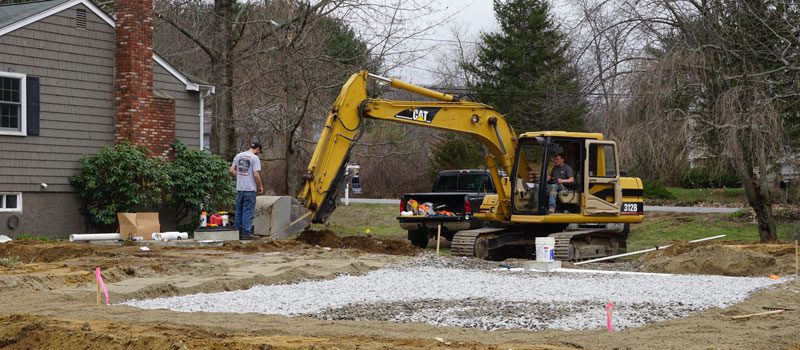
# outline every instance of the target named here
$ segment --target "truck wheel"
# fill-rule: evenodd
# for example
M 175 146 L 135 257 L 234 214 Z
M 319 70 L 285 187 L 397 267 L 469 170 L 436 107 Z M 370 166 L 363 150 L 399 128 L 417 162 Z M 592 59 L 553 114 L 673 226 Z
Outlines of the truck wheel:
M 412 245 L 425 249 L 427 247 L 429 238 L 427 232 L 423 230 L 419 230 L 415 231 L 409 230 L 408 233 L 408 238 Z

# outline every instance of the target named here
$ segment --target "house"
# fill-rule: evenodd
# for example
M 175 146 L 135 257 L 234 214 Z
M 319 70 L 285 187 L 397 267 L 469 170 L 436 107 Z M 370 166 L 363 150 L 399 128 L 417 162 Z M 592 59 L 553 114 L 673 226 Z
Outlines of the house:
M 85 232 L 89 227 L 79 211 L 81 205 L 68 179 L 80 170 L 79 160 L 82 156 L 95 154 L 103 147 L 124 140 L 147 146 L 157 155 L 169 156 L 171 142 L 177 138 L 191 147 L 201 147 L 203 98 L 214 91 L 213 87 L 191 79 L 152 52 L 152 0 L 116 0 L 117 21 L 88 0 L 51 0 L 0 5 L 0 233 L 13 237 L 22 234 L 54 236 Z

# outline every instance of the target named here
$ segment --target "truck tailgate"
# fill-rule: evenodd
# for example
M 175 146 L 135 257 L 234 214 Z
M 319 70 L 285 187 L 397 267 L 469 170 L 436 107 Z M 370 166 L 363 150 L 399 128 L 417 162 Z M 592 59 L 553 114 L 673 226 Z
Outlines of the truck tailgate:
M 413 199 L 414 200 L 421 204 L 428 202 L 432 203 L 435 211 L 444 210 L 449 211 L 458 215 L 463 215 L 465 198 L 468 198 L 466 194 L 462 193 L 414 193 L 401 196 L 401 201 L 406 202 Z

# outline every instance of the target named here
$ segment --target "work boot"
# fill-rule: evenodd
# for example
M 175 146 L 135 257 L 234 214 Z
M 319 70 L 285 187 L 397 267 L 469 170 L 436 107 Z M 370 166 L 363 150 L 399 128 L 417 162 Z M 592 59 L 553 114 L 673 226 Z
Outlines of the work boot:
M 555 208 L 549 208 L 548 211 L 548 213 L 555 213 Z
M 258 237 L 254 235 L 241 235 L 239 239 L 242 240 L 259 240 L 259 237 Z

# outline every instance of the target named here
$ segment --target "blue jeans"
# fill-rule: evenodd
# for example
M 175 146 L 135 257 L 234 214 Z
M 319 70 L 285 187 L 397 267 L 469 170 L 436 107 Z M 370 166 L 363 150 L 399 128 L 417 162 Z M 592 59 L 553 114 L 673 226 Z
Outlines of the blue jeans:
M 552 209 L 556 208 L 556 199 L 558 192 L 562 191 L 564 189 L 563 185 L 559 184 L 550 184 L 549 187 L 549 208 L 553 208 Z
M 236 200 L 235 222 L 235 226 L 239 231 L 240 236 L 247 236 L 252 235 L 252 231 L 254 212 L 256 201 L 256 191 L 237 191 Z

